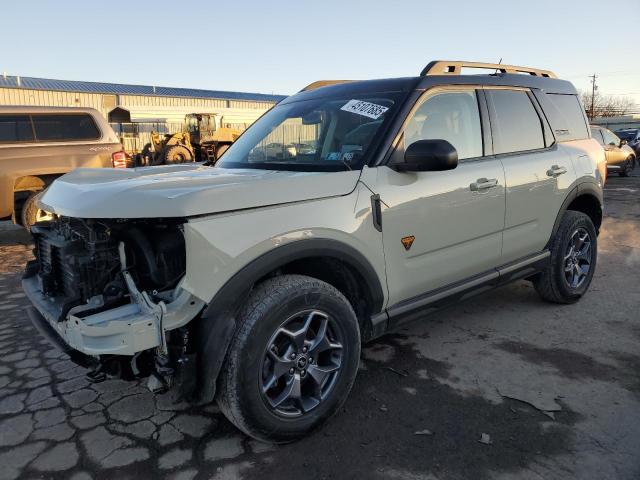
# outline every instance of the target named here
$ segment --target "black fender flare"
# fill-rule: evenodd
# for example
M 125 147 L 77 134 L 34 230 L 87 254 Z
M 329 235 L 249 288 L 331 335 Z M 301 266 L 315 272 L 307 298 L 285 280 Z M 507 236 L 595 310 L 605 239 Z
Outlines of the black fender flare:
M 567 211 L 570 204 L 578 197 L 587 195 L 595 198 L 598 202 L 600 206 L 602 215 L 603 196 L 601 187 L 592 182 L 584 182 L 573 187 L 563 202 L 561 207 L 558 212 L 549 240 L 545 248 L 549 248 L 559 228 L 563 215 Z M 599 232 L 598 225 L 595 229 Z
M 365 281 L 371 301 L 371 312 L 377 313 L 382 310 L 384 299 L 383 288 L 379 277 L 370 262 L 356 249 L 339 241 L 328 239 L 312 238 L 293 242 L 277 247 L 252 261 L 230 278 L 216 294 L 197 321 L 196 330 L 197 354 L 196 384 L 198 385 L 194 400 L 202 404 L 211 402 L 215 398 L 217 378 L 236 328 L 236 317 L 238 310 L 250 293 L 254 283 L 275 270 L 293 261 L 314 257 L 329 257 L 344 262 L 356 270 Z

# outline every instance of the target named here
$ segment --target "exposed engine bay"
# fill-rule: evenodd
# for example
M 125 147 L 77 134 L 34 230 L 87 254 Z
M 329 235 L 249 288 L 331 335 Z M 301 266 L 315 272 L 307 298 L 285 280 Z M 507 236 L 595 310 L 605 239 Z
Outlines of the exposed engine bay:
M 39 223 L 33 230 L 37 271 L 41 279 L 43 292 L 46 296 L 63 298 L 59 321 L 63 321 L 72 307 L 85 304 L 94 297 L 102 294 L 104 301 L 103 309 L 111 308 L 124 300 L 128 293 L 121 270 L 120 243 L 124 245 L 126 264 L 124 269 L 130 273 L 139 290 L 151 293 L 173 289 L 185 272 L 185 246 L 180 223 L 137 221 L 113 221 L 74 219 L 62 217 L 50 221 Z
M 35 260 L 28 264 L 23 282 L 25 291 L 48 324 L 67 345 L 85 354 L 92 371 L 87 376 L 90 381 L 102 381 L 108 376 L 128 378 L 149 376 L 149 387 L 155 392 L 164 391 L 172 386 L 177 365 L 186 363 L 193 352 L 189 342 L 191 325 L 186 325 L 199 315 L 205 304 L 178 286 L 185 274 L 186 258 L 182 221 L 178 219 L 162 220 L 103 220 L 54 217 L 51 221 L 40 222 L 32 227 Z

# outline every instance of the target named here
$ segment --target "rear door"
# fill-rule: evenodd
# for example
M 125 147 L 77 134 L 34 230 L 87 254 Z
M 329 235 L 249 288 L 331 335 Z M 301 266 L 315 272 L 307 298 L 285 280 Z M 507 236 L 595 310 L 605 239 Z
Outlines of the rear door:
M 542 251 L 550 237 L 557 214 L 575 179 L 575 174 L 570 155 L 556 144 L 548 125 L 530 90 L 521 88 L 485 87 L 489 109 L 494 151 L 504 166 L 506 182 L 506 210 L 501 263 L 506 264 Z

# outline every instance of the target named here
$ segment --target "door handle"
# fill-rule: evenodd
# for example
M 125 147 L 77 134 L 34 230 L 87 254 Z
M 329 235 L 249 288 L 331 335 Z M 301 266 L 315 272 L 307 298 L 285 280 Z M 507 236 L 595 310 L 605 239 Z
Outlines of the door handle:
M 550 177 L 556 177 L 562 174 L 567 173 L 567 168 L 556 165 L 554 165 L 545 173 Z
M 471 191 L 478 191 L 487 189 L 492 188 L 498 185 L 498 180 L 494 179 L 480 178 L 475 183 L 471 183 L 469 187 Z

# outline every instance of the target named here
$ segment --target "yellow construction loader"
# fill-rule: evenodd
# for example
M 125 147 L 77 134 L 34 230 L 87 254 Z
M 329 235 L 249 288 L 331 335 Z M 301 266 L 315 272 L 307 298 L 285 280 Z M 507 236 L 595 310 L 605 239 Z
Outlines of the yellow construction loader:
M 238 137 L 242 131 L 237 129 L 224 126 L 223 118 L 220 114 L 202 113 L 193 113 L 185 116 L 185 127 L 183 132 L 162 135 L 156 132 L 151 132 L 151 144 L 147 144 L 143 150 L 141 162 L 145 165 L 158 165 L 205 161 L 214 163 Z

